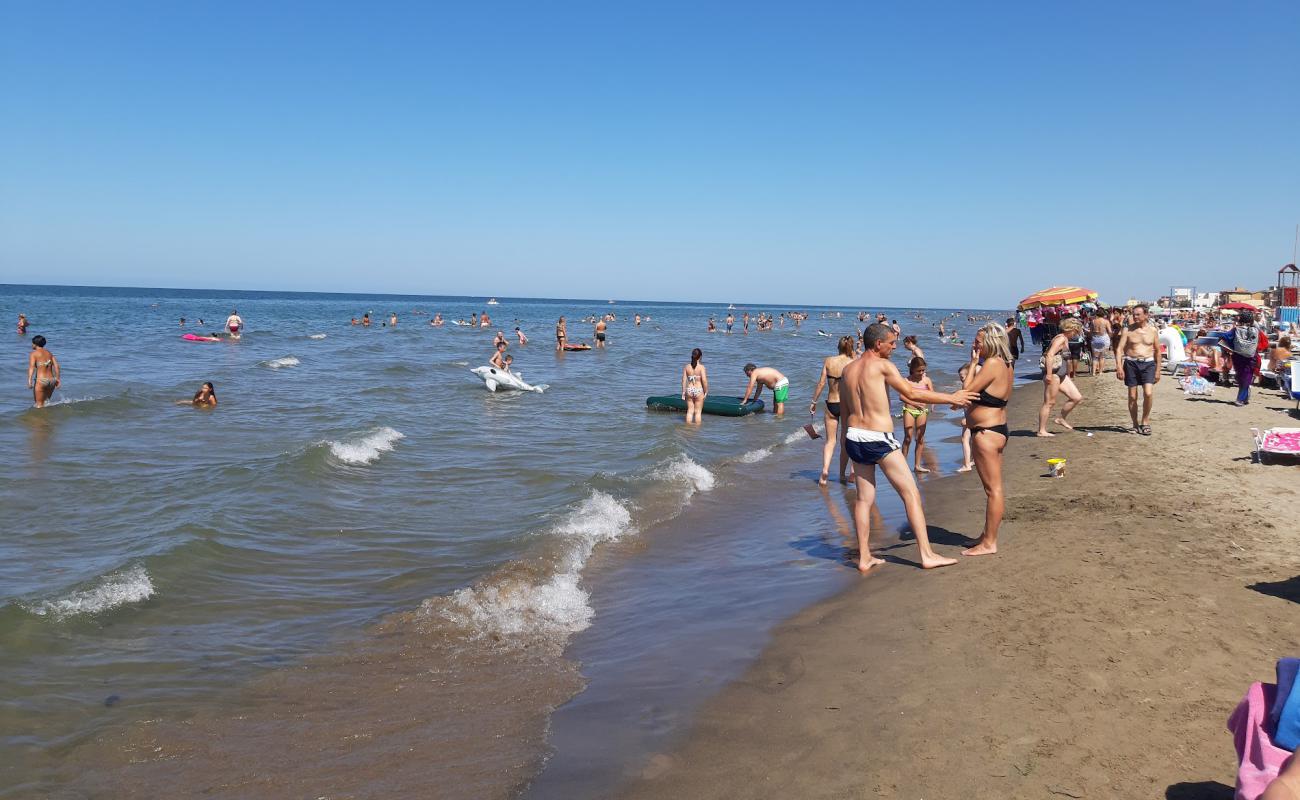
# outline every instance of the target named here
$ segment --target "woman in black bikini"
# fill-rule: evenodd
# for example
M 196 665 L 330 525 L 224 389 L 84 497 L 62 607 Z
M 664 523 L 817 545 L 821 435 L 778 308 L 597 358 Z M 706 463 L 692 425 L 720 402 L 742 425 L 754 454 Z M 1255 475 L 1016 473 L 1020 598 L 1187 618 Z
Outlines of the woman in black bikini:
M 980 477 L 987 497 L 985 524 L 980 540 L 972 547 L 962 552 L 966 557 L 997 553 L 997 536 L 1004 512 L 1004 494 L 1002 478 L 1002 459 L 1008 436 L 1006 407 L 1013 391 L 1014 375 L 1007 329 L 996 322 L 989 322 L 978 331 L 971 353 L 971 360 L 963 388 L 980 394 L 966 410 L 966 426 L 971 432 L 971 442 L 976 470 Z M 976 369 L 982 358 L 983 365 Z
M 826 486 L 830 466 L 839 437 L 838 424 L 840 409 L 839 383 L 845 366 L 854 359 L 854 340 L 848 336 L 843 336 L 839 339 L 837 355 L 824 359 L 823 367 L 810 404 L 810 415 L 815 414 L 817 401 L 824 385 L 827 389 L 827 395 L 825 416 L 826 440 L 823 450 L 823 466 L 818 483 L 822 486 Z M 841 447 L 839 467 L 839 479 L 842 483 L 846 481 L 847 456 Z

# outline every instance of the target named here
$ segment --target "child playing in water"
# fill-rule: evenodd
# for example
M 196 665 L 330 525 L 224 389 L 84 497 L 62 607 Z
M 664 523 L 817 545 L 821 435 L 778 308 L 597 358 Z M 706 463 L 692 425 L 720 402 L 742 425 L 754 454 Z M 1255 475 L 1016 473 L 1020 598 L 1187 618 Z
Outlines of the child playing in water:
M 907 459 L 913 440 L 916 445 L 914 460 L 914 472 L 928 474 L 929 470 L 921 466 L 922 454 L 924 447 L 924 438 L 929 412 L 929 404 L 911 404 L 905 401 L 902 405 L 903 415 L 904 440 L 902 447 L 903 457 Z M 916 390 L 933 391 L 933 385 L 926 372 L 927 363 L 922 357 L 913 357 L 909 362 L 909 375 L 907 380 Z

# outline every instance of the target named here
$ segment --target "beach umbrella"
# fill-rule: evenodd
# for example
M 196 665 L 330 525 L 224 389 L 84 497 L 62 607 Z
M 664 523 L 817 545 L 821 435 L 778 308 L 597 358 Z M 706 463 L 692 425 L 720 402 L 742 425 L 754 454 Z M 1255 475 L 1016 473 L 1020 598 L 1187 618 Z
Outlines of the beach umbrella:
M 1098 296 L 1095 291 L 1080 287 L 1070 286 L 1062 287 L 1058 286 L 1039 291 L 1021 300 L 1018 306 L 1018 310 L 1022 310 L 1047 306 L 1070 305 L 1096 300 Z
M 1232 302 L 1220 306 L 1221 310 L 1239 310 L 1258 311 L 1257 307 L 1251 304 L 1240 302 Z

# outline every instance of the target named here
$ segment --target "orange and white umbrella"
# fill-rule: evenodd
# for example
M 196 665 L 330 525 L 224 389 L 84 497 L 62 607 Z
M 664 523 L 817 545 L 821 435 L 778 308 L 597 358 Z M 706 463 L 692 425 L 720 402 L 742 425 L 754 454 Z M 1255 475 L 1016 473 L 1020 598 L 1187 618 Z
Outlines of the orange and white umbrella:
M 1018 310 L 1023 310 L 1047 306 L 1070 305 L 1097 300 L 1098 294 L 1094 291 L 1086 288 L 1069 286 L 1070 287 L 1053 287 L 1039 291 L 1021 300 L 1018 306 Z

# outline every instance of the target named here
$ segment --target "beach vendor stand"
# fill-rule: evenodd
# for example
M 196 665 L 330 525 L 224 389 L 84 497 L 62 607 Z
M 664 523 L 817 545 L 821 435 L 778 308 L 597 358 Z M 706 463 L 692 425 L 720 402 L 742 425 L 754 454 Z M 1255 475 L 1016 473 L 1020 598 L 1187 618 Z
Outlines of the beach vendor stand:
M 1041 319 L 1031 329 L 1031 338 L 1045 349 L 1059 330 L 1059 322 L 1063 314 L 1077 309 L 1078 304 L 1096 302 L 1098 295 L 1095 291 L 1077 286 L 1054 286 L 1034 293 L 1022 299 L 1017 307 L 1017 312 L 1028 312 Z

